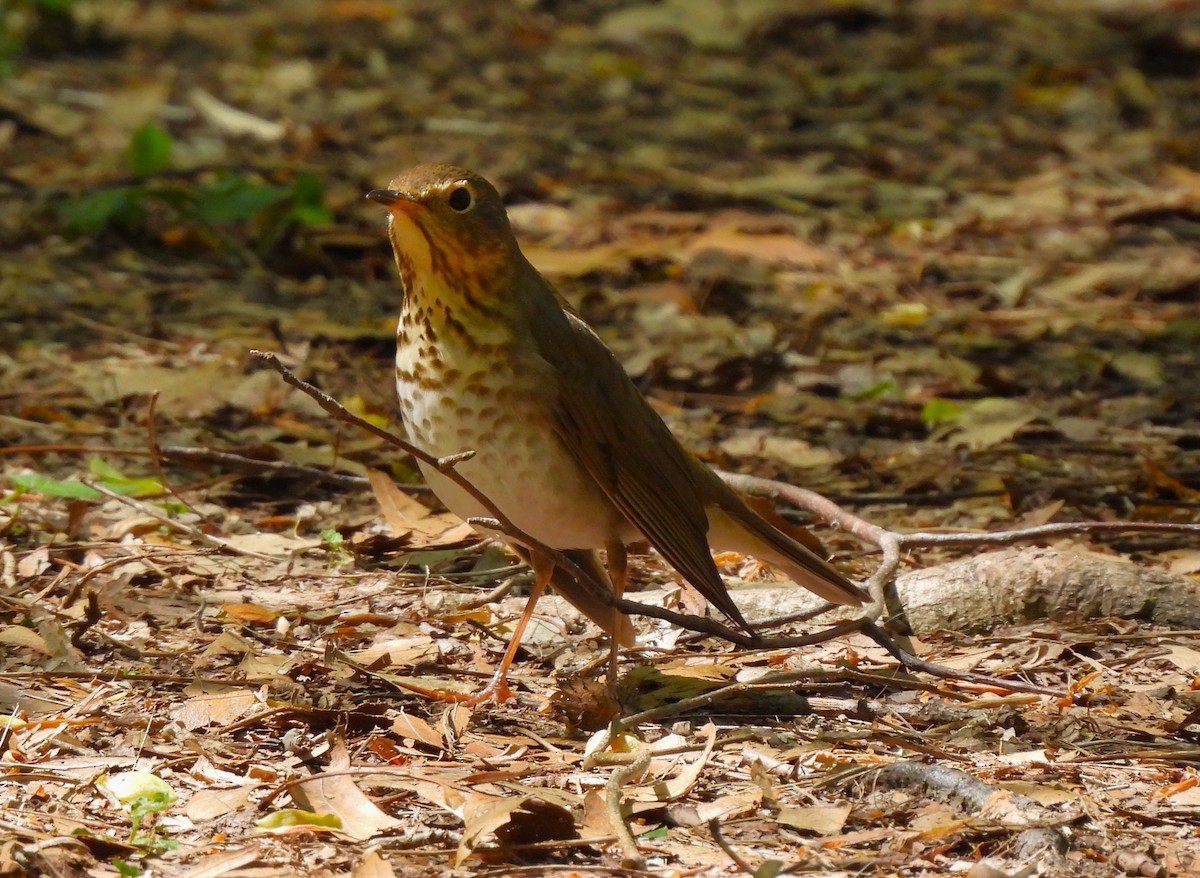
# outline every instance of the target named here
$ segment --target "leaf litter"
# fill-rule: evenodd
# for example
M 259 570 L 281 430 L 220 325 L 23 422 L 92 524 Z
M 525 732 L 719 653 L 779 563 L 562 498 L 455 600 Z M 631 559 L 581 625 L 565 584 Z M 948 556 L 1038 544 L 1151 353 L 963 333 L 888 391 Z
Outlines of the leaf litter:
M 421 156 L 476 166 L 509 193 L 528 254 L 595 323 L 676 431 L 710 462 L 814 487 L 897 529 L 986 529 L 1053 520 L 1197 521 L 1197 344 L 1195 11 L 1190 4 L 1009 6 L 759 3 L 680 16 L 671 4 L 584 3 L 572 9 L 334 3 L 301 7 L 284 23 L 269 8 L 111 7 L 88 19 L 80 1 L 56 30 L 50 4 L 27 4 L 0 59 L 12 67 L 0 105 L 5 269 L 0 274 L 0 675 L 0 815 L 16 843 L 0 842 L 0 873 L 199 875 L 588 873 L 619 860 L 605 790 L 617 768 L 587 763 L 588 729 L 604 725 L 600 635 L 553 600 L 518 665 L 521 699 L 498 709 L 448 708 L 413 695 L 404 683 L 475 688 L 491 673 L 521 598 L 472 606 L 481 589 L 523 574 L 509 557 L 479 545 L 414 485 L 414 469 L 373 438 L 353 435 L 245 357 L 249 348 L 279 348 L 305 375 L 381 424 L 394 420 L 389 342 L 397 292 L 380 224 L 360 195 Z M 1188 874 L 1200 861 L 1198 636 L 1132 619 L 1071 617 L 1070 606 L 1042 606 L 1040 616 L 975 634 L 921 634 L 907 645 L 932 661 L 1071 688 L 1086 705 L 908 677 L 856 635 L 799 652 L 743 652 L 641 619 L 649 647 L 626 664 L 625 711 L 667 710 L 634 730 L 625 747 L 652 758 L 619 794 L 651 874 L 726 874 L 734 862 L 829 874 L 1016 874 L 1036 861 L 1045 875 Z M 1056 547 L 1195 575 L 1194 540 L 1133 534 L 1088 536 Z M 133 829 L 131 809 L 101 792 L 101 777 L 146 771 L 172 792 Z M 637 580 L 686 607 L 672 573 L 650 556 L 636 561 Z M 817 529 L 851 573 L 871 568 L 848 535 Z M 242 462 L 171 459 L 162 446 L 225 451 Z M 312 468 L 370 480 L 354 491 L 311 476 Z M 972 553 L 940 547 L 913 554 L 921 566 Z M 763 586 L 766 573 L 730 558 L 722 566 Z M 691 698 L 712 699 L 697 715 L 669 711 Z M 799 683 L 745 689 L 785 671 Z M 1049 832 L 1049 854 L 1035 853 L 1033 829 Z

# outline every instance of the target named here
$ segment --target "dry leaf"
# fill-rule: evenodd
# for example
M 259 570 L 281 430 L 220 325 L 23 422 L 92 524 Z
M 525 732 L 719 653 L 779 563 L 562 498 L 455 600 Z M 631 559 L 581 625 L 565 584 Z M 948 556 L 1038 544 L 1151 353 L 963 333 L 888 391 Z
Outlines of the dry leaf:
M 756 457 L 771 460 L 795 469 L 832 466 L 842 460 L 842 455 L 829 449 L 816 447 L 801 439 L 780 436 L 769 430 L 744 430 L 722 441 L 719 446 L 723 452 L 733 457 Z
M 472 527 L 451 514 L 435 513 L 400 490 L 387 474 L 368 468 L 367 473 L 374 494 L 384 516 L 395 536 L 414 533 L 424 537 L 426 546 L 454 543 L 470 537 L 476 533 Z
M 0 644 L 10 647 L 30 649 L 48 656 L 50 651 L 42 637 L 32 629 L 18 624 L 0 629 Z
M 824 837 L 840 833 L 852 809 L 850 805 L 845 806 L 825 806 L 785 807 L 779 813 L 777 819 L 780 823 L 802 831 L 808 831 Z
M 952 433 L 954 444 L 965 444 L 973 450 L 982 450 L 1010 439 L 1024 426 L 1038 418 L 1040 414 L 1026 399 L 984 398 L 963 409 L 956 418 L 956 428 Z
M 184 691 L 192 697 L 171 711 L 171 717 L 190 731 L 210 725 L 225 725 L 241 718 L 259 701 L 253 690 L 210 683 L 193 683 Z
M 214 819 L 244 807 L 248 803 L 251 793 L 260 785 L 254 782 L 236 788 L 216 790 L 210 789 L 202 789 L 193 794 L 184 808 L 184 812 L 189 819 L 198 822 Z
M 347 651 L 346 655 L 358 663 L 376 670 L 386 668 L 415 667 L 438 655 L 437 645 L 427 636 L 409 637 L 391 638 L 358 650 Z
M 334 815 L 341 819 L 341 831 L 357 840 L 365 840 L 378 833 L 402 825 L 400 821 L 384 813 L 357 786 L 349 775 L 340 774 L 303 782 L 293 786 L 291 796 L 298 807 L 315 813 Z M 350 770 L 350 761 L 344 740 L 339 734 L 332 743 L 328 770 L 331 774 Z
M 723 224 L 710 228 L 692 240 L 687 247 L 688 254 L 694 256 L 707 251 L 717 251 L 731 256 L 757 260 L 769 264 L 783 264 L 800 267 L 825 268 L 835 264 L 831 254 L 801 240 L 793 235 L 773 233 L 747 233 L 735 225 Z
M 373 850 L 365 853 L 354 866 L 351 872 L 351 878 L 395 878 L 395 871 L 389 862 L 381 857 L 378 852 Z
M 496 828 L 495 833 L 498 842 L 505 846 L 516 846 L 554 840 L 574 839 L 579 837 L 571 810 L 561 805 L 538 798 L 530 798 L 523 802 L 520 808 L 511 812 L 508 821 Z
M 455 859 L 455 865 L 461 865 L 485 836 L 507 822 L 511 813 L 521 807 L 531 796 L 527 794 L 504 797 L 493 796 L 471 791 L 463 808 L 464 831 L 460 840 Z
M 259 850 L 255 845 L 216 853 L 205 857 L 192 867 L 177 873 L 177 878 L 219 878 L 231 872 L 256 861 L 260 854 Z
M 438 750 L 445 750 L 445 743 L 442 735 L 435 730 L 425 720 L 402 711 L 396 718 L 391 727 L 391 731 L 399 736 Z
M 691 761 L 684 761 L 683 756 L 673 757 L 672 762 L 677 765 L 683 763 L 679 773 L 665 781 L 656 782 L 652 786 L 656 800 L 662 802 L 676 800 L 690 792 L 698 781 L 709 761 L 716 739 L 716 726 L 710 722 L 698 731 L 705 736 L 704 746 L 701 752 L 689 754 Z M 672 736 L 668 736 L 653 744 L 651 750 L 666 749 L 668 745 L 664 743 Z M 651 760 L 651 771 L 657 774 L 662 774 L 659 760 Z
M 197 87 L 190 90 L 188 97 L 199 112 L 212 126 L 229 135 L 237 137 L 247 136 L 262 141 L 279 141 L 288 130 L 280 123 L 264 119 L 227 104 L 201 88 Z
M 283 613 L 278 610 L 251 603 L 240 603 L 236 604 L 224 604 L 221 609 L 224 613 L 232 619 L 242 622 L 251 622 L 269 624 L 275 622 Z

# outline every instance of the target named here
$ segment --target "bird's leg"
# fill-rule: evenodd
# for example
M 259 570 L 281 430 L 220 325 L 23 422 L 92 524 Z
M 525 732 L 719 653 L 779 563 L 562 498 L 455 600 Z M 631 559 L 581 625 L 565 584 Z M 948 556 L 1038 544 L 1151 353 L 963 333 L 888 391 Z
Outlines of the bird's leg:
M 624 544 L 617 539 L 606 544 L 607 567 L 614 596 L 619 599 L 623 596 L 627 581 L 627 553 Z M 616 633 L 621 630 L 621 611 L 614 607 L 610 611 L 614 614 L 607 679 L 608 691 L 616 702 L 616 688 L 619 677 L 619 654 L 620 644 Z
M 464 704 L 474 706 L 490 701 L 499 704 L 512 698 L 514 694 L 507 684 L 508 671 L 519 647 L 524 632 L 532 615 L 535 605 L 549 582 L 555 568 L 553 563 L 539 555 L 531 552 L 528 560 L 535 573 L 535 582 L 521 616 L 518 621 L 505 653 L 492 679 L 482 690 L 473 694 L 430 688 L 408 683 L 396 683 L 402 688 L 428 698 L 443 702 Z
M 535 573 L 535 581 L 524 609 L 511 635 L 508 647 L 493 677 L 484 689 L 464 700 L 465 704 L 476 705 L 490 701 L 499 704 L 512 698 L 514 694 L 507 684 L 508 672 L 518 650 L 524 632 L 532 616 L 536 603 L 547 587 L 555 568 L 553 562 L 536 552 L 530 552 L 530 563 Z

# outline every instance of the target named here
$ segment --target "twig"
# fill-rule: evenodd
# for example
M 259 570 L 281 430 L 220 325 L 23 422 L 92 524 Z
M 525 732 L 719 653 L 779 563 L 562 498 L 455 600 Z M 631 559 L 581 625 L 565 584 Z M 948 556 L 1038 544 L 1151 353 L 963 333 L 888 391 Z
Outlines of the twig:
M 724 837 L 718 820 L 714 819 L 707 821 L 707 826 L 714 840 L 718 846 L 734 863 L 739 869 L 749 875 L 754 876 L 758 874 L 754 867 L 737 853 Z
M 719 471 L 718 475 L 735 490 L 784 502 L 807 510 L 864 541 L 875 545 L 882 551 L 879 566 L 864 584 L 872 597 L 872 604 L 863 609 L 862 618 L 871 621 L 879 619 L 884 612 L 886 597 L 885 589 L 900 567 L 902 549 L 940 545 L 969 545 L 1006 544 L 1068 534 L 1142 532 L 1200 533 L 1200 524 L 1164 522 L 1061 522 L 1005 531 L 982 533 L 895 532 L 871 523 L 815 492 L 775 480 Z
M 522 578 L 519 576 L 507 576 L 497 586 L 485 594 L 457 605 L 455 611 L 464 612 L 480 608 L 499 601 L 509 593 Z
M 1059 522 L 1012 530 L 981 533 L 893 532 L 860 518 L 820 494 L 775 480 L 721 471 L 717 471 L 723 480 L 737 491 L 786 502 L 810 511 L 847 532 L 886 551 L 885 544 L 892 541 L 898 547 L 941 545 L 967 545 L 1002 544 L 1067 534 L 1116 532 L 1175 532 L 1200 534 L 1200 523 L 1130 521 L 1126 522 Z
M 146 442 L 152 468 L 159 483 L 167 494 L 172 497 L 185 508 L 207 523 L 210 519 L 205 514 L 201 513 L 178 492 L 168 479 L 163 464 L 162 450 L 158 442 L 157 427 L 157 406 L 160 392 L 156 389 L 151 392 L 148 402 Z
M 717 470 L 717 474 L 731 487 L 740 492 L 782 501 L 809 510 L 834 526 L 842 529 L 868 543 L 878 546 L 889 531 L 850 512 L 815 492 L 775 480 Z
M 1200 523 L 1188 523 L 1133 521 L 1123 522 L 1084 522 L 1052 523 L 1012 530 L 982 533 L 953 533 L 919 532 L 893 534 L 901 546 L 1005 544 L 1054 536 L 1083 533 L 1168 532 L 1200 534 Z
M 621 788 L 627 781 L 643 772 L 649 764 L 651 758 L 649 749 L 642 749 L 629 764 L 615 768 L 606 787 L 606 807 L 613 822 L 613 828 L 622 850 L 622 867 L 641 870 L 645 863 L 630 829 L 621 812 Z
M 210 535 L 191 525 L 172 519 L 151 505 L 130 497 L 117 493 L 98 483 L 90 480 L 82 480 L 84 484 L 95 491 L 136 509 L 173 530 L 186 534 L 199 541 L 230 553 L 270 561 L 278 561 L 283 560 L 282 556 L 273 556 L 239 548 L 221 538 Z
M 239 470 L 305 478 L 354 490 L 369 488 L 369 481 L 364 477 L 327 471 L 314 467 L 285 462 L 261 460 L 233 453 L 198 447 L 163 445 L 158 448 L 164 460 L 215 464 Z M 149 457 L 152 453 L 144 449 L 133 449 L 81 444 L 60 443 L 55 444 L 13 445 L 0 447 L 0 456 L 27 454 L 31 455 L 52 453 L 63 454 L 99 454 L 129 457 Z M 426 493 L 431 490 L 425 485 L 399 485 L 402 490 L 413 493 Z
M 836 527 L 880 548 L 882 556 L 879 566 L 864 584 L 872 599 L 871 603 L 863 609 L 861 619 L 873 621 L 879 619 L 885 609 L 885 587 L 895 575 L 900 563 L 900 545 L 895 533 L 863 519 L 815 492 L 782 482 L 748 475 L 717 471 L 719 476 L 735 490 L 784 502 L 809 510 Z
M 507 537 L 518 542 L 531 551 L 552 560 L 554 564 L 570 573 L 579 585 L 591 591 L 602 601 L 610 602 L 613 597 L 611 592 L 560 551 L 546 545 L 519 528 L 481 491 L 469 480 L 456 470 L 456 465 L 475 452 L 468 451 L 442 458 L 436 457 L 387 431 L 351 413 L 330 396 L 312 385 L 301 380 L 285 366 L 275 354 L 253 349 L 249 354 L 265 363 L 280 374 L 285 382 L 307 394 L 332 416 L 365 430 L 406 452 L 419 461 L 433 467 L 464 490 L 494 518 L 499 530 Z
M 370 487 L 369 481 L 366 477 L 331 472 L 303 465 L 277 461 L 259 460 L 232 453 L 195 447 L 177 446 L 162 446 L 160 450 L 166 460 L 211 463 L 252 472 L 261 472 L 283 476 L 301 477 L 356 490 Z M 401 485 L 402 490 L 416 492 L 428 492 L 428 487 L 421 485 Z

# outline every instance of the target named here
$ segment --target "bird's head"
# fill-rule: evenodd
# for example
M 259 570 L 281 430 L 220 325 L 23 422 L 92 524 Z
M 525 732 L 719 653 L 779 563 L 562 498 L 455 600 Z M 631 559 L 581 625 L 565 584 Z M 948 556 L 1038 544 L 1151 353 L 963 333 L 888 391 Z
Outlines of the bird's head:
M 466 298 L 480 301 L 492 299 L 523 260 L 498 191 L 483 177 L 456 167 L 432 164 L 414 167 L 394 178 L 386 189 L 371 190 L 366 197 L 385 206 L 389 213 L 389 232 L 399 270 L 409 295 L 434 296 L 440 300 Z

